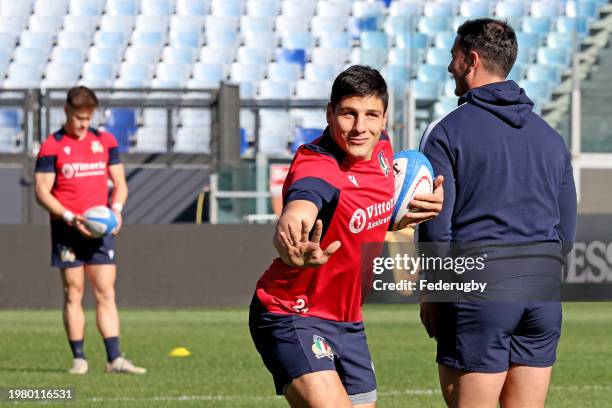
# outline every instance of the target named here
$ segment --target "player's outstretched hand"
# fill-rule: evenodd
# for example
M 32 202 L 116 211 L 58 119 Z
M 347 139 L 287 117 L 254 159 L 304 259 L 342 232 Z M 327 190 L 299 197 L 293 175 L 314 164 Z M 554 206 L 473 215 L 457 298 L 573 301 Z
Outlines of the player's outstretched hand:
M 73 222 L 73 226 L 78 230 L 80 234 L 86 238 L 90 239 L 94 238 L 90 231 L 86 228 L 84 222 L 85 224 L 86 219 L 82 215 L 76 214 L 75 214 Z
M 438 175 L 434 180 L 434 186 L 433 193 L 427 194 L 416 194 L 410 202 L 409 206 L 413 211 L 408 212 L 405 217 L 408 217 L 409 221 L 406 225 L 413 226 L 434 218 L 442 211 L 444 195 L 443 184 L 444 178 L 442 175 Z
M 321 248 L 320 243 L 323 228 L 321 219 L 315 222 L 313 235 L 311 240 L 308 239 L 309 231 L 306 220 L 302 220 L 300 232 L 296 231 L 292 224 L 288 224 L 289 235 L 282 231 L 279 234 L 282 242 L 287 252 L 288 262 L 291 266 L 303 268 L 308 267 L 317 267 L 325 264 L 334 253 L 339 249 L 341 245 L 340 241 L 335 241 L 329 245 L 325 249 Z

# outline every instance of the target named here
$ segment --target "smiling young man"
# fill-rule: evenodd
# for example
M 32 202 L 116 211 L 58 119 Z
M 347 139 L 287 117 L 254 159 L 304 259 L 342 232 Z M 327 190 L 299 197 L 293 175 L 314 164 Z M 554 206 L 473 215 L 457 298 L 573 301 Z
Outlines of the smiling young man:
M 441 388 L 446 403 L 451 407 L 494 408 L 499 402 L 502 407 L 544 407 L 561 328 L 561 303 L 538 298 L 518 297 L 538 290 L 543 272 L 552 271 L 550 276 L 558 286 L 563 253 L 574 240 L 576 221 L 576 197 L 570 155 L 561 136 L 533 111 L 533 103 L 515 81 L 505 80 L 516 59 L 518 47 L 515 32 L 506 22 L 490 19 L 479 19 L 466 22 L 458 28 L 448 69 L 455 79 L 456 95 L 460 97 L 458 107 L 428 127 L 421 141 L 421 149 L 430 161 L 436 174 L 442 174 L 446 182 L 444 208 L 437 218 L 419 227 L 419 241 L 465 243 L 486 245 L 488 279 L 506 289 L 512 288 L 517 295 L 513 302 L 487 301 L 480 302 L 426 303 L 421 304 L 421 318 L 429 335 L 437 339 L 437 358 Z
M 119 319 L 115 298 L 116 267 L 115 262 L 115 236 L 121 228 L 121 212 L 128 193 L 123 166 L 119 157 L 117 142 L 112 135 L 89 127 L 98 103 L 96 95 L 88 88 L 81 86 L 69 89 L 65 106 L 66 124 L 43 142 L 37 159 L 35 171 L 36 195 L 39 202 L 50 214 L 52 242 L 52 266 L 60 269 L 64 292 L 64 324 L 73 356 L 73 367 L 68 371 L 72 374 L 86 374 L 89 368 L 83 348 L 84 341 L 85 319 L 82 304 L 85 274 L 91 283 L 96 301 L 96 322 L 107 352 L 106 372 L 142 373 L 146 371 L 122 357 L 119 346 Z M 110 205 L 118 220 L 118 225 L 112 235 L 94 240 L 84 225 L 83 213 L 91 207 L 109 204 L 108 180 L 113 182 L 113 191 Z
M 361 244 L 367 242 L 383 242 L 393 207 L 394 181 L 391 169 L 393 157 L 390 141 L 383 129 L 386 121 L 388 97 L 386 83 L 378 71 L 365 66 L 353 66 L 341 73 L 334 82 L 327 110 L 328 127 L 320 138 L 298 149 L 283 188 L 283 211 L 277 225 L 273 243 L 279 255 L 260 279 L 251 305 L 249 324 L 254 342 L 266 366 L 273 376 L 277 393 L 285 396 L 291 407 L 328 408 L 343 408 L 359 405 L 365 408 L 375 407 L 376 397 L 376 380 L 365 334 L 361 311 L 362 295 Z M 411 214 L 411 224 L 433 217 L 440 211 L 443 192 L 439 179 L 435 193 L 418 197 L 415 207 L 424 211 Z M 375 207 L 381 211 L 367 211 Z

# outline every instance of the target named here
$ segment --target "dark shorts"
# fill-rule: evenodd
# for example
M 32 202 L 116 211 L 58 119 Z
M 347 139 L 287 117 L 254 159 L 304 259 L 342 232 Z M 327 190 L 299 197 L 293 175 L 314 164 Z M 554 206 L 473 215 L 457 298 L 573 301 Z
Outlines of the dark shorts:
M 556 351 L 561 331 L 562 311 L 560 302 L 458 302 L 456 303 L 438 303 L 440 313 L 436 320 L 437 342 L 437 362 L 454 368 L 474 372 L 493 373 L 507 371 L 512 363 L 535 367 L 548 367 L 553 365 L 556 359 Z
M 265 365 L 272 374 L 278 395 L 283 395 L 285 387 L 290 384 L 292 380 L 309 373 L 327 370 L 336 370 L 353 403 L 375 402 L 376 398 L 376 382 L 374 369 L 367 343 L 363 322 L 338 322 L 312 317 L 268 313 L 256 297 L 254 297 L 250 308 L 249 324 L 252 337 L 256 347 L 262 358 Z M 360 401 L 359 398 L 368 398 Z
M 69 226 L 62 220 L 51 220 L 51 265 L 62 269 L 66 268 L 77 267 L 86 264 L 115 264 L 115 237 L 111 235 L 103 237 L 99 239 L 88 239 L 82 236 L 76 229 Z

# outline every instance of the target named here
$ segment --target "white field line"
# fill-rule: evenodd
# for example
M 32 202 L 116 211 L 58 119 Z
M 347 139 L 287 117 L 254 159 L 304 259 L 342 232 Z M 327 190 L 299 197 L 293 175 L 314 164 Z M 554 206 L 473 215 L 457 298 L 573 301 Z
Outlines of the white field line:
M 282 399 L 282 397 L 273 395 L 265 396 L 241 395 L 183 395 L 181 396 L 160 396 L 138 397 L 99 397 L 87 398 L 86 400 L 92 402 L 130 402 L 149 401 L 153 402 L 160 401 L 187 401 L 245 401 L 262 402 Z M 405 389 L 403 390 L 389 390 L 377 393 L 379 397 L 408 396 L 414 395 L 425 396 L 441 396 L 440 389 Z M 612 390 L 612 384 L 608 385 L 587 385 L 551 386 L 551 391 L 555 391 L 571 393 L 576 393 L 596 391 Z M 77 401 L 80 400 L 77 395 Z

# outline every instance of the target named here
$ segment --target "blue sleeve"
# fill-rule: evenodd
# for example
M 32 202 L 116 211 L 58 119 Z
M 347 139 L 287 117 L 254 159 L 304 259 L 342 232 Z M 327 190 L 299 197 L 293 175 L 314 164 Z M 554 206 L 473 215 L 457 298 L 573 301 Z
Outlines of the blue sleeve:
M 55 164 L 56 166 L 57 156 L 53 155 L 47 156 L 41 156 L 37 158 L 35 166 L 35 172 L 43 172 L 50 173 L 56 171 Z
M 573 175 L 573 170 L 570 157 L 569 152 L 566 152 L 566 166 L 559 192 L 558 201 L 559 207 L 560 221 L 556 228 L 562 243 L 564 253 L 567 254 L 571 249 L 575 238 L 577 217 L 577 198 Z
M 455 161 L 449 144 L 447 135 L 442 127 L 438 125 L 431 129 L 426 130 L 422 140 L 420 150 L 430 161 L 434 171 L 434 177 L 440 175 L 444 175 L 443 189 L 444 187 L 444 197 L 443 208 L 440 214 L 433 219 L 423 223 L 418 226 L 418 242 L 450 242 L 452 237 L 452 217 L 454 208 L 456 193 L 454 170 L 453 171 Z
M 328 182 L 318 177 L 304 177 L 294 182 L 287 190 L 285 194 L 283 205 L 287 205 L 289 202 L 297 200 L 306 200 L 314 203 L 319 211 L 320 211 L 324 203 L 330 204 L 338 196 L 339 190 Z
M 108 153 L 109 157 L 108 158 L 108 164 L 111 165 L 122 163 L 119 154 L 119 150 L 117 146 L 109 148 Z

